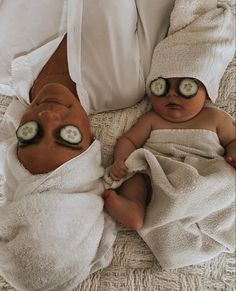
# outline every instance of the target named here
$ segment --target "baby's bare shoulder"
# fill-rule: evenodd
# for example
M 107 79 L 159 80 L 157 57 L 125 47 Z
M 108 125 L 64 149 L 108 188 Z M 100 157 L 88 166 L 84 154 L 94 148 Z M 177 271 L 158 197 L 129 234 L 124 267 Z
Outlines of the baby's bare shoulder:
M 230 117 L 230 115 L 223 110 L 219 108 L 215 107 L 205 107 L 203 113 L 209 117 L 210 118 L 222 118 L 228 116 L 226 117 Z
M 211 108 L 205 108 L 204 110 L 204 114 L 206 117 L 208 119 L 217 124 L 224 123 L 232 123 L 233 119 L 233 117 L 229 114 L 223 110 L 219 108 L 215 107 Z
M 151 121 L 156 119 L 158 116 L 155 112 L 151 110 L 152 111 L 147 112 L 141 116 L 140 116 L 138 120 L 142 122 L 144 121 L 151 122 Z
M 148 112 L 149 118 L 153 120 L 162 119 L 160 115 L 158 114 L 153 110 L 152 110 Z
M 160 117 L 152 110 L 148 112 L 139 117 L 138 122 L 137 120 L 136 125 L 140 127 L 141 128 L 145 127 L 153 129 L 155 124 L 158 124 L 159 122 Z

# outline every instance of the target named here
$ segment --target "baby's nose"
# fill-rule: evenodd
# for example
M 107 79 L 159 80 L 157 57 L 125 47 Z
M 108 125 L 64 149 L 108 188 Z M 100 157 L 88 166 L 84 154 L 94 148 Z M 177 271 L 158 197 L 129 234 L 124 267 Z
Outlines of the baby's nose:
M 172 97 L 173 98 L 178 97 L 178 93 L 177 90 L 173 89 L 175 88 L 170 88 L 167 94 L 167 97 L 171 98 Z

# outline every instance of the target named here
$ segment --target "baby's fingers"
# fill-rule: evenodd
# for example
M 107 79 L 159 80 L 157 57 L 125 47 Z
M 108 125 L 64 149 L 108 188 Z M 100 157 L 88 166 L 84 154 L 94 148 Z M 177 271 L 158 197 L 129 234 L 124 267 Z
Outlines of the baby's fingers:
M 112 179 L 113 180 L 117 181 L 121 179 L 122 178 L 127 175 L 127 171 L 113 170 L 111 171 L 110 172 L 110 176 Z
M 128 170 L 124 163 L 122 162 L 118 162 L 114 164 L 113 164 L 112 168 L 111 166 L 110 176 L 112 179 L 116 181 L 121 179 L 122 178 L 127 175 L 127 170 Z

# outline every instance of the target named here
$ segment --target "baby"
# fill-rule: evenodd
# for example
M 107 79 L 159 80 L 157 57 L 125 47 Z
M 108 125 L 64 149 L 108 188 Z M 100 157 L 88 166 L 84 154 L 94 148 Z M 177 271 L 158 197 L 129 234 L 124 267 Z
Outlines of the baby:
M 223 52 L 220 52 L 218 42 L 227 44 L 229 40 L 234 41 L 234 34 L 230 33 L 233 20 L 222 23 L 221 30 L 225 25 L 225 31 L 220 33 L 221 37 L 213 37 L 220 32 L 214 22 L 219 20 L 219 10 L 209 14 L 211 21 L 204 17 L 199 16 L 199 10 L 196 9 L 193 17 L 186 13 L 185 26 L 180 23 L 180 10 L 171 12 L 170 26 L 167 37 L 157 45 L 153 53 L 151 67 L 146 80 L 146 92 L 152 104 L 152 110 L 142 116 L 132 128 L 120 138 L 115 148 L 114 163 L 104 177 L 105 186 L 111 188 L 103 193 L 106 210 L 118 221 L 126 227 L 138 230 L 138 233 L 154 254 L 162 268 L 176 268 L 199 263 L 210 259 L 223 252 L 233 252 L 235 248 L 235 201 L 236 133 L 232 118 L 227 114 L 206 102 L 208 98 L 214 103 L 218 95 L 220 81 L 235 52 L 235 45 L 224 46 Z M 211 27 L 210 33 L 203 29 L 203 23 L 207 23 L 207 27 Z M 208 1 L 206 5 L 213 4 Z
M 204 85 L 199 80 L 192 78 L 171 78 L 167 79 L 160 77 L 150 82 L 150 98 L 152 110 L 140 117 L 134 126 L 119 139 L 116 145 L 114 155 L 114 162 L 110 169 L 110 176 L 113 181 L 118 181 L 126 176 L 128 171 L 125 161 L 134 150 L 143 146 L 153 130 L 160 129 L 205 129 L 216 133 L 222 146 L 225 148 L 225 159 L 232 167 L 236 168 L 236 134 L 234 121 L 227 113 L 214 107 L 209 107 L 205 106 L 208 95 Z M 116 191 L 112 190 L 105 190 L 103 194 L 106 209 L 110 215 L 125 226 L 134 229 L 140 229 L 143 225 L 146 206 L 150 200 L 151 189 L 149 179 L 145 174 L 138 173 L 124 182 Z

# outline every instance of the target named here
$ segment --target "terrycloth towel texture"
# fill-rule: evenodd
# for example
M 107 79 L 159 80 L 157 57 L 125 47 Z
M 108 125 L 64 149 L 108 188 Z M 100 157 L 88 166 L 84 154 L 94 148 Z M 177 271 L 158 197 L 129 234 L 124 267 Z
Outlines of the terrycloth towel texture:
M 151 178 L 153 193 L 152 199 L 147 208 L 144 227 L 138 232 L 150 248 L 163 268 L 177 268 L 206 261 L 223 252 L 233 252 L 235 248 L 235 214 L 234 210 L 235 196 L 235 169 L 226 163 L 223 157 L 224 149 L 219 143 L 218 136 L 212 131 L 201 129 L 183 129 L 171 130 L 154 130 L 144 147 L 133 152 L 126 162 L 130 175 L 138 171 L 146 172 Z M 121 182 L 106 186 L 113 188 L 118 187 Z
M 218 96 L 218 92 L 220 81 L 227 66 L 234 56 L 235 48 L 235 41 L 234 20 L 230 8 L 227 4 L 217 4 L 217 0 L 198 0 L 194 1 L 190 0 L 176 0 L 174 8 L 171 15 L 169 32 L 167 37 L 156 46 L 154 53 L 150 73 L 147 79 L 146 85 L 148 94 L 150 94 L 149 86 L 151 81 L 161 76 L 166 78 L 177 77 L 190 77 L 199 79 L 205 86 L 210 98 L 214 103 Z
M 90 273 L 107 266 L 112 258 L 112 246 L 116 235 L 114 221 L 103 212 L 103 200 L 100 195 L 103 191 L 103 185 L 101 179 L 104 171 L 101 165 L 101 149 L 100 144 L 96 139 L 89 148 L 80 155 L 64 164 L 50 173 L 39 175 L 31 175 L 19 162 L 16 155 L 16 143 L 11 144 L 7 152 L 7 160 L 5 166 L 5 179 L 4 192 L 6 200 L 4 204 L 0 209 L 0 274 L 13 286 L 18 290 L 39 290 L 43 291 L 50 290 L 70 290 L 87 277 Z
M 0 155 L 1 159 L 0 164 L 0 175 L 4 176 L 4 161 L 6 157 L 7 153 L 7 150 L 10 145 L 15 142 L 15 135 L 16 129 L 18 126 L 23 113 L 27 108 L 27 106 L 19 101 L 18 99 L 12 97 L 12 101 L 8 107 L 4 115 L 1 123 L 0 124 Z

